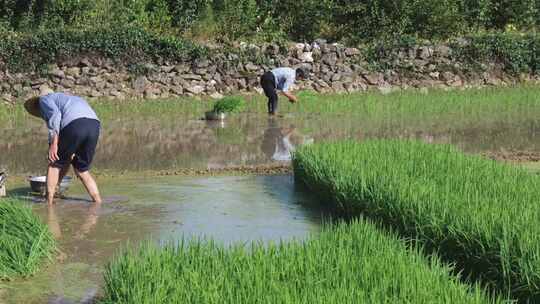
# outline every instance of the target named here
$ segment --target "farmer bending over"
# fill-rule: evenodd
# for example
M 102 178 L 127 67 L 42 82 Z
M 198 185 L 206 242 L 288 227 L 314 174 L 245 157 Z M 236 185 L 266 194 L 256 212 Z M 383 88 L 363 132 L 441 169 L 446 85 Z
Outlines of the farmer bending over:
M 73 165 L 76 174 L 80 179 L 94 202 L 98 204 L 102 202 L 96 182 L 88 171 L 92 162 L 100 131 L 100 121 L 95 113 L 85 100 L 79 97 L 58 93 L 47 92 L 40 97 L 34 97 L 27 100 L 24 105 L 26 109 L 31 115 L 42 118 L 46 121 L 49 132 L 49 142 L 47 182 L 47 203 L 52 206 L 56 188 L 69 170 L 69 164 Z
M 295 69 L 284 67 L 280 67 L 264 73 L 261 77 L 261 85 L 265 94 L 268 98 L 268 113 L 274 116 L 277 111 L 278 97 L 276 90 L 278 90 L 289 99 L 291 103 L 297 102 L 297 97 L 289 92 L 290 86 L 293 85 L 296 79 L 301 80 L 305 79 L 306 75 L 303 69 L 299 68 Z

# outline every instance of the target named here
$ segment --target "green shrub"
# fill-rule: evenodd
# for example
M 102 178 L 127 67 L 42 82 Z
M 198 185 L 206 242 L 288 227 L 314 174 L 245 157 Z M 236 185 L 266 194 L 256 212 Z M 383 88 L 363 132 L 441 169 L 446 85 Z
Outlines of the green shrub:
M 467 62 L 471 64 L 479 63 L 494 62 L 502 63 L 506 71 L 514 74 L 523 73 L 534 73 L 538 74 L 540 71 L 540 36 L 533 34 L 526 34 L 501 33 L 497 34 L 488 34 L 471 36 L 467 37 L 468 43 L 464 44 L 460 42 L 451 42 L 451 46 L 455 51 L 455 57 L 463 62 Z
M 526 73 L 538 74 L 540 70 L 540 36 L 533 34 L 507 33 L 487 33 L 483 34 L 470 35 L 454 39 L 449 39 L 447 43 L 452 50 L 450 56 L 453 61 L 463 64 L 462 69 L 467 70 L 481 71 L 486 68 L 486 64 L 495 63 L 501 64 L 505 71 L 513 74 Z M 400 52 L 407 51 L 413 47 L 422 46 L 432 47 L 433 43 L 411 36 L 403 36 L 385 39 L 363 45 L 365 59 L 375 69 L 398 69 L 407 68 L 396 64 L 402 62 Z
M 178 28 L 182 31 L 184 31 L 197 21 L 205 12 L 208 6 L 212 2 L 209 0 L 167 0 L 173 17 L 173 25 Z
M 245 105 L 245 101 L 242 97 L 234 96 L 229 96 L 221 99 L 214 103 L 214 105 L 212 111 L 216 113 L 232 113 L 241 111 Z
M 343 36 L 346 40 L 355 42 L 366 41 L 371 41 L 382 38 L 394 38 L 406 35 L 429 39 L 438 38 L 446 38 L 453 35 L 459 35 L 463 30 L 464 23 L 459 11 L 458 0 L 403 0 L 397 1 L 369 0 L 362 3 L 356 3 L 345 1 L 338 11 L 339 17 L 335 20 L 342 22 Z M 358 29 L 351 32 L 351 28 Z
M 19 275 L 26 276 L 35 273 L 42 262 L 44 258 L 50 258 L 55 246 L 55 241 L 47 226 L 41 222 L 37 216 L 33 214 L 32 210 L 21 201 L 13 199 L 0 199 L 0 280 L 9 279 Z
M 213 10 L 215 14 L 215 19 L 218 24 L 218 33 L 220 37 L 224 37 L 231 41 L 235 41 L 242 37 L 247 37 L 254 36 L 257 30 L 259 10 L 255 0 L 213 0 Z
M 398 230 L 404 236 L 416 239 L 449 261 L 456 263 L 460 269 L 503 293 L 530 303 L 537 303 L 540 299 L 540 230 L 538 225 L 540 188 L 540 179 L 522 169 L 474 156 L 466 155 L 449 145 L 430 145 L 418 142 L 390 140 L 374 140 L 361 143 L 347 142 L 320 144 L 301 148 L 296 151 L 293 162 L 296 181 L 307 187 L 326 202 L 330 202 L 339 210 L 350 216 L 362 213 Z
M 262 1 L 261 7 L 272 15 L 273 19 L 277 20 L 277 25 L 282 28 L 293 40 L 300 41 L 311 41 L 316 38 L 336 38 L 334 37 L 323 37 L 323 26 L 327 24 L 337 25 L 334 19 L 334 12 L 338 7 L 334 0 L 307 0 L 303 1 L 287 0 L 278 1 L 270 0 Z
M 514 27 L 519 30 L 530 30 L 536 28 L 540 25 L 540 2 L 535 0 L 522 0 L 518 1 L 510 0 L 460 0 L 461 4 L 461 13 L 470 28 L 474 30 L 484 29 L 485 30 L 504 30 L 509 26 Z
M 533 31 L 540 26 L 540 2 L 536 0 L 398 0 L 391 1 L 383 0 L 350 1 L 344 0 L 200 0 L 93 0 L 5 0 L 0 2 L 0 23 L 5 23 L 13 30 L 28 32 L 40 29 L 64 27 L 85 29 L 96 27 L 139 26 L 148 31 L 164 34 L 184 34 L 192 32 L 210 32 L 213 40 L 281 39 L 285 36 L 292 40 L 309 41 L 321 37 L 334 41 L 363 42 L 404 35 L 427 39 L 440 39 L 481 30 L 503 30 L 507 28 L 514 28 L 521 31 Z M 212 18 L 207 14 L 210 9 Z M 205 31 L 200 26 L 205 25 Z
M 87 18 L 89 12 L 93 10 L 96 5 L 94 0 L 79 0 L 75 1 L 69 0 L 42 1 L 34 0 L 7 0 L 0 3 L 0 18 L 6 21 L 11 25 L 13 29 L 22 30 L 34 29 L 42 27 L 45 28 L 49 27 L 70 26 L 84 22 Z
M 31 34 L 11 32 L 0 32 L 0 58 L 13 70 L 30 70 L 42 67 L 61 58 L 71 58 L 86 54 L 99 54 L 110 58 L 123 60 L 126 64 L 162 58 L 180 61 L 206 56 L 206 48 L 180 38 L 154 34 L 137 27 L 131 27 L 115 28 L 95 28 L 86 30 L 70 29 L 63 28 L 37 31 Z
M 105 296 L 102 303 L 297 303 L 502 303 L 499 299 L 489 300 L 478 286 L 469 288 L 448 274 L 449 268 L 443 265 L 435 258 L 427 259 L 417 249 L 407 249 L 394 235 L 380 232 L 370 223 L 363 221 L 354 221 L 348 225 L 343 223 L 328 228 L 318 236 L 314 236 L 304 242 L 294 241 L 287 243 L 271 244 L 253 243 L 247 246 L 237 245 L 227 248 L 210 241 L 183 241 L 176 245 L 170 243 L 162 248 L 147 244 L 136 250 L 126 251 L 105 268 Z

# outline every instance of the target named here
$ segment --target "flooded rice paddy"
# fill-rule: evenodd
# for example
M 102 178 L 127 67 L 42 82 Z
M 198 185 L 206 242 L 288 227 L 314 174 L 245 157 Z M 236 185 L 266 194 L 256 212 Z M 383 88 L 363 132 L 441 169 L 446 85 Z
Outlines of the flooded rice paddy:
M 259 176 L 181 177 L 137 176 L 137 172 L 170 171 L 187 168 L 208 169 L 288 163 L 296 146 L 334 139 L 397 138 L 419 139 L 431 143 L 451 143 L 470 153 L 479 153 L 495 158 L 512 159 L 512 155 L 533 155 L 526 160 L 540 155 L 540 123 L 536 120 L 528 120 L 449 128 L 435 122 L 430 127 L 405 125 L 397 121 L 379 122 L 375 124 L 353 116 L 286 115 L 271 120 L 261 115 L 241 114 L 221 122 L 210 122 L 191 118 L 163 119 L 118 119 L 104 122 L 95 162 L 96 172 L 111 172 L 113 177 L 98 173 L 98 182 L 105 197 L 121 197 L 125 199 L 94 209 L 87 203 L 79 201 L 63 201 L 50 210 L 41 204 L 35 204 L 35 210 L 48 225 L 59 241 L 58 259 L 30 279 L 0 283 L 0 303 L 90 303 L 100 292 L 103 266 L 124 246 L 150 239 L 163 242 L 193 237 L 209 237 L 224 243 L 256 241 L 275 241 L 302 238 L 319 231 L 329 213 L 310 201 L 310 197 L 296 188 L 290 175 Z M 0 167 L 6 167 L 10 174 L 21 176 L 43 173 L 46 156 L 46 129 L 40 121 L 30 120 L 14 129 L 4 129 L 0 141 Z M 69 192 L 69 196 L 80 197 L 85 195 L 80 183 L 75 182 Z M 28 190 L 24 184 L 8 190 L 13 194 L 25 195 Z M 125 176 L 114 174 L 130 172 Z
M 207 169 L 249 165 L 258 165 L 286 161 L 290 158 L 290 153 L 297 145 L 331 139 L 399 138 L 418 139 L 428 142 L 454 144 L 466 152 L 505 155 L 523 152 L 538 156 L 540 151 L 540 124 L 539 120 L 507 121 L 453 128 L 434 122 L 427 127 L 405 124 L 398 121 L 368 122 L 357 116 L 339 116 L 323 117 L 319 115 L 297 115 L 289 114 L 277 119 L 268 119 L 264 116 L 247 114 L 229 118 L 223 122 L 214 122 L 180 117 L 176 119 L 121 119 L 104 122 L 95 162 L 95 169 L 117 173 L 126 171 L 171 170 L 186 168 Z M 16 129 L 4 129 L 0 141 L 0 166 L 5 166 L 11 174 L 39 174 L 46 157 L 47 139 L 45 125 L 37 120 L 31 120 Z
M 35 205 L 35 210 L 48 225 L 59 242 L 60 252 L 57 261 L 30 279 L 5 283 L 3 296 L 5 303 L 80 303 L 100 293 L 101 273 L 104 265 L 124 246 L 148 239 L 165 242 L 188 238 L 208 237 L 222 243 L 257 241 L 263 242 L 296 239 L 303 239 L 308 235 L 319 231 L 326 212 L 310 202 L 308 197 L 294 187 L 292 176 L 274 176 L 167 177 L 114 179 L 105 177 L 99 180 L 104 197 L 114 195 L 129 199 L 104 204 L 98 209 L 83 201 L 63 200 L 50 210 L 43 204 Z M 79 184 L 68 192 L 71 196 L 84 197 L 84 189 Z

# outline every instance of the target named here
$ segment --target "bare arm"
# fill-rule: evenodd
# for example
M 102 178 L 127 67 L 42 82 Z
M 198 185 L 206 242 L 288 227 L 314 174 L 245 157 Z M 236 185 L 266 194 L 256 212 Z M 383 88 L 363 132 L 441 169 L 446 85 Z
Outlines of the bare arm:
M 55 161 L 59 160 L 58 153 L 58 144 L 59 138 L 58 134 L 54 133 L 52 137 L 52 139 L 49 148 L 48 158 L 50 163 L 54 163 Z
M 287 91 L 282 91 L 281 93 L 288 98 L 290 102 L 294 102 L 293 103 L 298 101 L 297 97 L 291 93 Z
M 60 127 L 62 116 L 60 109 L 57 106 L 53 97 L 46 96 L 41 98 L 39 103 L 41 111 L 46 122 L 49 133 L 49 143 L 52 144 L 54 135 L 58 135 L 60 132 Z

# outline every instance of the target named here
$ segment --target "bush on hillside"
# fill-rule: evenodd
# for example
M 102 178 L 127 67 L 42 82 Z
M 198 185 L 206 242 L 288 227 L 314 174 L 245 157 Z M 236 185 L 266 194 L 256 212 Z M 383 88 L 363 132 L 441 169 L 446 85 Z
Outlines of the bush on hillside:
M 37 31 L 31 34 L 8 31 L 0 32 L 0 58 L 11 70 L 18 70 L 40 68 L 61 58 L 71 58 L 79 55 L 90 54 L 96 54 L 115 59 L 121 59 L 128 63 L 133 61 L 137 62 L 162 58 L 181 61 L 201 57 L 206 54 L 206 49 L 186 40 L 172 36 L 157 35 L 137 27 L 101 28 L 83 30 L 63 28 Z
M 515 1 L 511 0 L 375 0 L 356 1 L 336 0 L 135 0 L 128 1 L 84 0 L 73 1 L 69 0 L 48 1 L 28 0 L 5 0 L 0 3 L 0 23 L 15 31 L 30 31 L 57 27 L 81 28 L 131 26 L 141 27 L 148 31 L 164 34 L 184 34 L 196 31 L 214 35 L 208 38 L 219 40 L 273 39 L 285 36 L 291 40 L 311 40 L 322 37 L 333 41 L 356 42 L 372 41 L 391 36 L 409 35 L 426 39 L 440 39 L 487 30 L 503 30 L 509 28 L 524 31 L 535 30 L 540 24 L 540 1 L 532 0 Z
M 523 34 L 488 34 L 486 35 L 477 35 L 468 37 L 469 43 L 464 44 L 453 42 L 452 45 L 456 52 L 456 57 L 458 57 L 463 61 L 471 64 L 494 61 L 503 64 L 506 71 L 514 74 L 523 73 L 527 73 L 540 74 L 540 36 L 533 34 L 521 35 Z
M 462 64 L 468 65 L 469 70 L 481 71 L 486 68 L 486 64 L 493 63 L 500 64 L 506 72 L 513 74 L 525 73 L 540 74 L 540 36 L 533 34 L 505 33 L 489 33 L 485 34 L 470 35 L 455 39 L 449 39 L 447 43 L 452 51 L 449 55 L 454 60 Z M 377 69 L 383 70 L 388 69 L 398 69 L 401 67 L 395 65 L 402 51 L 415 47 L 424 45 L 433 46 L 432 42 L 405 35 L 400 37 L 388 39 L 383 39 L 374 43 L 365 44 L 364 58 Z

